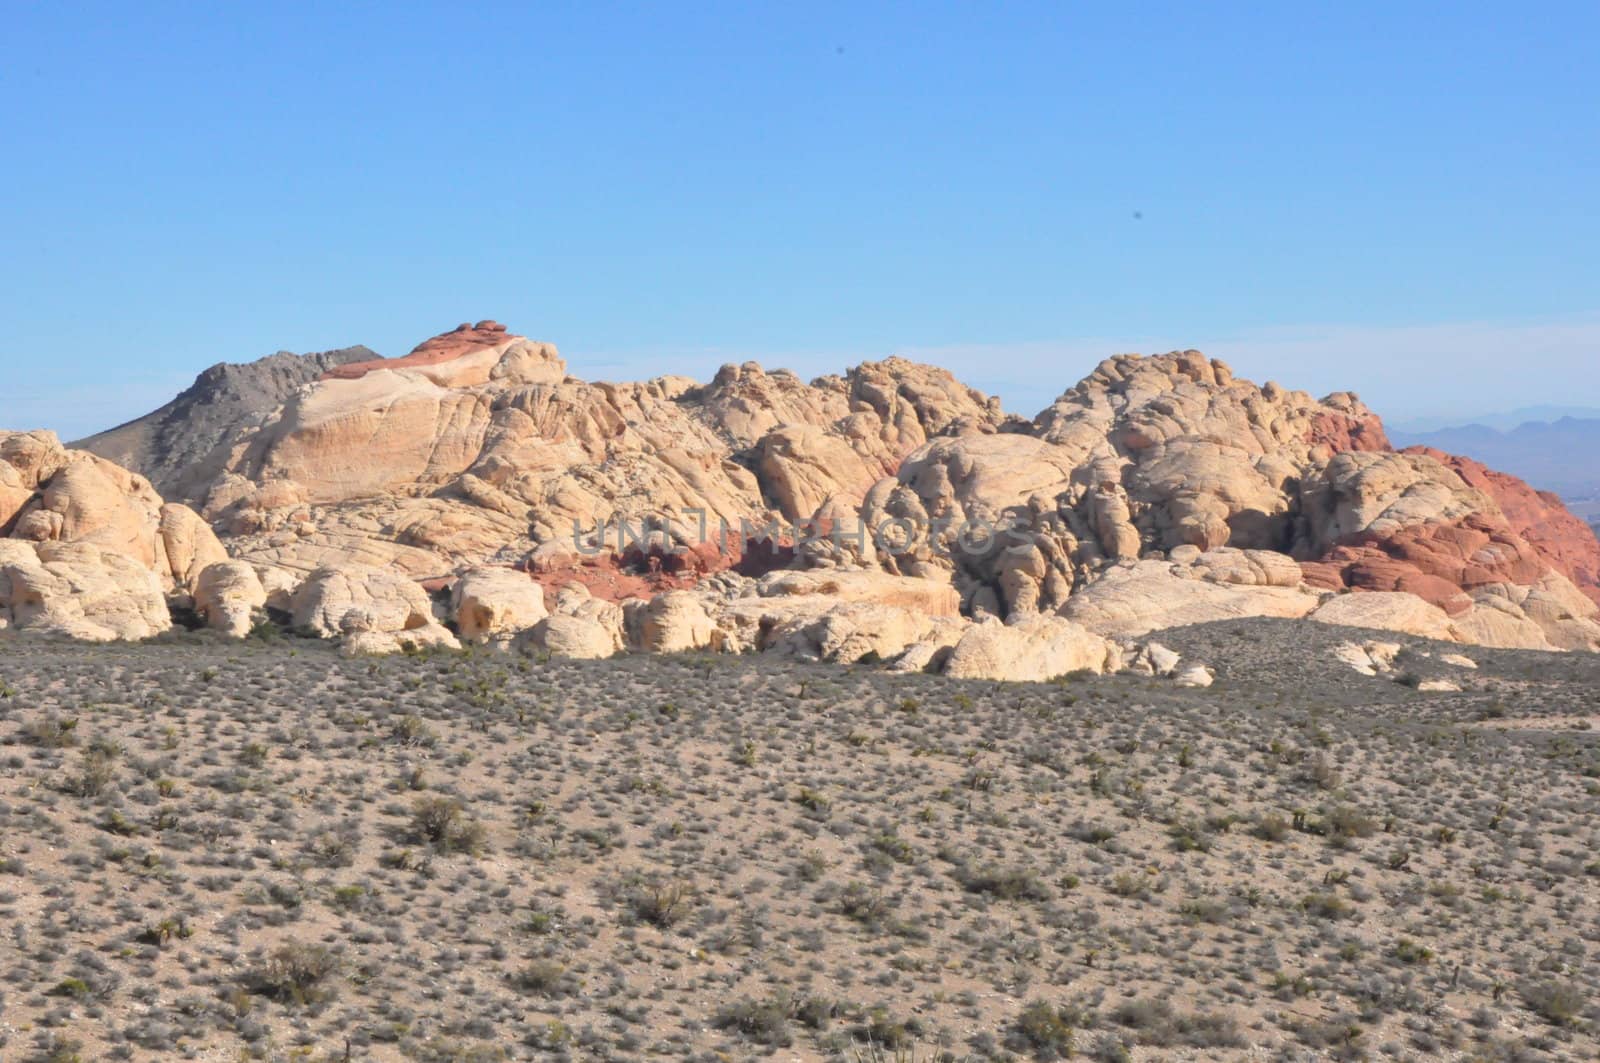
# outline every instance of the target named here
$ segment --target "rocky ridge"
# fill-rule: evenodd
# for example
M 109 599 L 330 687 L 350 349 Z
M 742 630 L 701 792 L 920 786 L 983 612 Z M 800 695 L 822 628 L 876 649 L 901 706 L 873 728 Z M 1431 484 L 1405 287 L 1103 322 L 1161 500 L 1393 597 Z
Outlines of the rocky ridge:
M 225 464 L 232 441 L 275 409 L 301 387 L 340 365 L 376 358 L 375 353 L 362 345 L 330 351 L 300 355 L 282 351 L 247 364 L 218 363 L 200 373 L 193 384 L 164 406 L 143 417 L 71 444 L 143 474 L 161 495 L 175 501 L 198 502 Z
M 574 379 L 556 350 L 487 321 L 457 327 L 397 359 L 352 357 L 359 349 L 275 364 L 248 378 L 268 382 L 201 423 L 201 438 L 186 441 L 182 410 L 206 406 L 192 391 L 139 423 L 142 443 L 119 451 L 139 471 L 162 477 L 198 504 L 218 568 L 203 580 L 123 536 L 112 549 L 235 635 L 259 609 L 365 652 L 486 640 L 535 652 L 596 657 L 626 650 L 760 652 L 997 678 L 1045 678 L 1075 669 L 1114 670 L 1150 658 L 1143 640 L 1161 628 L 1233 617 L 1300 617 L 1495 646 L 1600 650 L 1600 543 L 1554 498 L 1472 461 L 1421 448 L 1393 451 L 1379 419 L 1348 392 L 1323 398 L 1237 379 L 1226 365 L 1193 351 L 1109 358 L 1029 423 L 937 368 L 892 358 L 812 381 L 750 363 L 725 366 L 708 385 L 673 376 L 624 385 Z M 0 535 L 29 542 L 33 556 L 79 543 L 105 552 L 105 536 L 42 514 L 73 512 L 72 484 L 111 464 L 33 436 L 1 436 L 0 457 L 43 447 L 54 456 L 0 465 Z M 139 617 L 103 630 L 136 638 L 162 626 L 145 583 Z M 142 514 L 168 509 L 144 477 L 121 473 Z M 0 598 L 0 622 L 32 627 L 31 615 Z M 178 475 L 172 455 L 205 452 L 205 458 Z M 87 441 L 104 451 L 120 429 Z

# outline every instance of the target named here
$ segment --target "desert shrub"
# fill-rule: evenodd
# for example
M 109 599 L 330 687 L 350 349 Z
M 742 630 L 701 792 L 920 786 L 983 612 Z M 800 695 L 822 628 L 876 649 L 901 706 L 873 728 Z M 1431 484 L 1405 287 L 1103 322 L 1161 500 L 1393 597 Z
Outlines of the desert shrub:
M 331 997 L 333 990 L 325 983 L 340 967 L 339 958 L 325 946 L 290 942 L 276 948 L 257 966 L 246 973 L 245 986 L 252 992 L 284 1002 L 304 1006 L 319 1003 Z
M 855 1035 L 869 1046 L 879 1049 L 885 1049 L 897 1054 L 887 1058 L 900 1059 L 900 1053 L 910 1050 L 923 1031 L 920 1023 L 917 1019 L 898 1020 L 882 1006 L 869 1009 L 860 1024 L 855 1030 Z
M 429 845 L 437 852 L 447 854 L 457 852 L 475 854 L 481 850 L 486 834 L 484 827 L 466 815 L 464 807 L 459 800 L 443 797 L 424 797 L 417 800 L 412 809 L 410 824 L 410 835 L 418 841 Z
M 23 739 L 30 744 L 44 748 L 65 748 L 77 744 L 77 719 L 63 719 L 54 713 L 42 719 L 30 721 L 22 728 Z
M 840 913 L 857 922 L 868 925 L 876 925 L 888 917 L 890 910 L 889 904 L 880 892 L 861 883 L 850 883 L 840 894 L 838 902 Z
M 690 911 L 694 902 L 694 892 L 687 883 L 677 880 L 666 880 L 654 878 L 641 878 L 633 881 L 625 891 L 625 902 L 632 915 L 639 920 L 666 930 L 679 923 Z
M 1151 884 L 1147 875 L 1131 872 L 1119 872 L 1111 880 L 1107 886 L 1110 892 L 1120 897 L 1142 900 L 1148 900 L 1151 895 Z
M 1576 983 L 1544 980 L 1526 982 L 1520 988 L 1520 993 L 1526 1006 L 1552 1025 L 1565 1026 L 1575 1025 L 1581 1017 L 1587 1005 L 1587 993 Z
M 781 993 L 771 998 L 760 1001 L 746 999 L 722 1008 L 714 1016 L 714 1024 L 718 1029 L 735 1030 L 744 1037 L 761 1045 L 783 1047 L 794 1043 L 789 1023 L 794 1013 L 793 1003 L 788 996 Z
M 893 831 L 879 833 L 870 842 L 871 849 L 882 854 L 897 863 L 906 864 L 913 862 L 915 855 L 915 851 L 911 844 Z
M 1168 832 L 1173 841 L 1173 847 L 1180 852 L 1198 851 L 1205 852 L 1210 850 L 1212 843 L 1211 835 L 1199 824 L 1192 821 L 1183 821 L 1172 826 Z
M 74 795 L 85 798 L 94 798 L 102 795 L 116 778 L 115 758 L 103 750 L 91 749 L 84 754 L 79 770 L 67 780 L 66 789 Z
M 1050 890 L 1038 874 L 1027 868 L 989 867 L 974 869 L 963 866 L 956 871 L 956 879 L 969 892 L 985 894 L 1003 900 L 1048 900 L 1051 895 Z
M 80 1040 L 60 1035 L 53 1035 L 48 1038 L 38 1058 L 44 1063 L 83 1063 L 84 1059 L 82 1052 L 83 1044 Z
M 569 976 L 566 966 L 554 960 L 542 959 L 528 962 L 512 975 L 512 983 L 521 991 L 539 996 L 550 997 L 565 995 L 576 988 L 575 979 Z
M 313 834 L 306 844 L 306 856 L 315 865 L 326 868 L 345 867 L 352 865 L 360 837 L 352 825 L 336 829 L 323 829 Z
M 1275 842 L 1281 841 L 1288 836 L 1291 828 L 1289 822 L 1280 815 L 1275 813 L 1269 813 L 1256 820 L 1255 833 L 1264 840 Z
M 1073 1056 L 1076 1046 L 1076 1030 L 1093 1025 L 1094 1016 L 1080 1008 L 1054 1005 L 1042 1000 L 1036 1000 L 1025 1007 L 1016 1020 L 1013 1046 L 1031 1051 L 1037 1058 L 1047 1060 Z
M 1356 808 L 1346 805 L 1336 805 L 1327 811 L 1324 821 L 1324 833 L 1334 838 L 1366 838 L 1375 833 L 1379 827 L 1377 821 Z
M 1179 1013 L 1165 999 L 1132 999 L 1119 1004 L 1111 1014 L 1111 1019 L 1119 1025 L 1135 1030 L 1138 1043 L 1155 1046 L 1183 1045 L 1200 1048 L 1235 1047 L 1245 1044 L 1236 1021 L 1230 1016 L 1218 1013 Z
M 1304 898 L 1300 905 L 1306 914 L 1314 918 L 1329 920 L 1337 920 L 1351 917 L 1354 913 L 1354 907 L 1347 901 L 1335 895 L 1329 894 L 1313 893 Z
M 409 747 L 434 747 L 438 742 L 437 734 L 421 718 L 413 714 L 406 714 L 397 718 L 391 730 L 391 737 L 398 744 Z
M 79 1000 L 85 999 L 91 995 L 91 988 L 83 979 L 76 977 L 68 977 L 55 985 L 49 992 L 50 996 L 66 997 Z

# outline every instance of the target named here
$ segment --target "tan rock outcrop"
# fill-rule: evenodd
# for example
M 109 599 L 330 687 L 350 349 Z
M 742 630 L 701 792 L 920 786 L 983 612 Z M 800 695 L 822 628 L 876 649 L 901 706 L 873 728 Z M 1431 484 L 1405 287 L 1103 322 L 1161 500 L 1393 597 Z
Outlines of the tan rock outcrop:
M 297 628 L 322 637 L 344 637 L 354 653 L 394 653 L 406 647 L 459 647 L 458 641 L 437 621 L 427 594 L 418 584 L 392 571 L 349 564 L 341 568 L 322 568 L 312 573 L 296 591 L 291 606 L 292 621 Z
M 1401 592 L 1365 592 L 1342 595 L 1330 599 L 1310 614 L 1310 619 L 1322 623 L 1359 628 L 1386 630 L 1453 642 L 1454 633 L 1450 617 L 1441 609 L 1412 594 Z
M 90 543 L 30 542 L 0 539 L 0 627 L 50 632 L 91 641 L 128 640 L 147 638 L 167 630 L 172 624 L 158 575 L 135 559 Z
M 618 649 L 615 637 L 603 622 L 590 616 L 558 613 L 546 617 L 518 639 L 518 645 L 526 652 L 543 652 L 555 657 L 574 659 L 601 659 L 613 656 Z
M 1241 551 L 1227 554 L 1201 554 L 1196 562 L 1188 565 L 1166 561 L 1145 561 L 1109 568 L 1069 598 L 1060 611 L 1062 616 L 1098 633 L 1123 638 L 1141 636 L 1157 630 L 1184 625 L 1250 617 L 1296 618 L 1305 616 L 1319 605 L 1318 595 L 1293 586 L 1243 581 L 1283 579 L 1293 564 L 1267 562 Z
M 158 568 L 170 574 L 171 584 L 193 595 L 197 592 L 200 579 L 209 568 L 229 561 L 228 555 L 210 526 L 194 511 L 181 504 L 166 503 L 158 510 Z
M 158 574 L 164 589 L 190 593 L 201 570 L 228 557 L 210 527 L 186 506 L 165 503 L 146 479 L 87 452 L 64 448 L 52 432 L 0 433 L 0 533 L 11 538 L 41 543 L 79 543 L 95 546 L 103 552 L 126 557 Z
M 405 358 L 338 365 L 237 441 L 227 469 L 208 498 L 205 513 L 233 531 L 235 553 L 253 561 L 305 572 L 359 551 L 361 563 L 399 564 L 418 579 L 520 555 L 619 515 L 668 517 L 685 526 L 728 524 L 737 536 L 743 522 L 807 518 L 824 499 L 840 494 L 857 499 L 909 451 L 940 431 L 991 430 L 1001 417 L 997 404 L 957 383 L 947 372 L 894 359 L 808 384 L 787 372 L 728 366 L 704 389 L 676 376 L 635 384 L 590 384 L 568 377 L 553 347 L 523 339 L 488 321 L 426 341 Z
M 638 633 L 629 641 L 643 651 L 655 653 L 673 653 L 704 649 L 712 646 L 715 625 L 699 597 L 687 591 L 667 591 L 636 603 L 637 618 L 629 617 L 629 631 Z
M 1372 640 L 1363 643 L 1347 642 L 1341 643 L 1332 650 L 1332 657 L 1361 674 L 1372 677 L 1392 675 L 1395 661 L 1402 649 L 1400 643 Z
M 461 638 L 475 642 L 509 638 L 533 626 L 548 615 L 543 588 L 526 573 L 504 568 L 481 567 L 468 570 L 456 580 L 452 589 L 450 612 Z
M 907 648 L 928 638 L 935 631 L 936 621 L 924 614 L 900 607 L 863 602 L 832 603 L 815 615 L 779 613 L 764 638 L 761 650 L 802 660 L 853 663 L 868 659 L 886 661 L 901 655 Z
M 209 628 L 222 631 L 234 637 L 243 637 L 252 631 L 258 612 L 267 605 L 267 592 L 254 568 L 242 561 L 224 561 L 204 567 L 197 578 L 194 593 L 194 606 Z
M 757 591 L 763 597 L 818 596 L 842 603 L 867 603 L 910 610 L 932 617 L 953 617 L 959 615 L 959 596 L 949 584 L 910 577 L 897 576 L 874 570 L 835 570 L 784 571 L 771 574 L 760 581 Z
M 378 568 L 433 587 L 473 569 L 525 567 L 550 600 L 582 587 L 544 642 L 576 650 L 768 649 L 829 660 L 904 653 L 911 667 L 934 667 L 948 648 L 921 623 L 928 618 L 1075 619 L 1120 639 L 1179 624 L 1246 616 L 1307 616 L 1330 591 L 1420 596 L 1448 617 L 1443 627 L 1408 605 L 1331 602 L 1328 616 L 1364 616 L 1497 645 L 1600 647 L 1600 545 L 1555 500 L 1465 460 L 1426 451 L 1393 453 L 1377 418 L 1348 392 L 1323 397 L 1237 379 L 1226 365 L 1193 351 L 1109 358 L 1029 423 L 942 371 L 893 357 L 812 381 L 751 363 L 724 366 L 706 386 L 671 375 L 628 385 L 574 379 L 555 350 L 486 321 L 441 334 L 399 359 L 337 358 L 309 385 L 301 361 L 233 373 L 261 384 L 210 427 L 204 516 L 226 535 L 231 554 L 287 584 L 320 573 Z M 37 542 L 82 541 L 137 559 L 180 594 L 223 556 L 189 511 L 167 507 L 141 479 L 35 436 L 0 436 L 0 533 Z M 469 638 L 514 632 L 539 611 L 528 604 L 501 614 L 475 591 Z M 131 453 L 185 453 L 146 436 L 177 427 L 152 421 Z M 415 630 L 378 618 L 364 632 Z
M 944 675 L 954 678 L 985 679 L 1012 681 L 1044 681 L 1082 669 L 1096 674 L 1116 669 L 1120 662 L 1116 645 L 1065 619 L 1035 614 L 1007 624 L 992 620 L 971 625 L 955 645 L 944 668 Z
M 87 639 L 139 639 L 163 632 L 172 625 L 165 594 L 193 595 L 204 569 L 228 559 L 212 529 L 186 506 L 164 503 L 147 480 L 92 454 L 63 447 L 52 432 L 0 433 L 0 543 L 5 569 L 0 590 L 0 620 L 10 627 L 49 630 Z

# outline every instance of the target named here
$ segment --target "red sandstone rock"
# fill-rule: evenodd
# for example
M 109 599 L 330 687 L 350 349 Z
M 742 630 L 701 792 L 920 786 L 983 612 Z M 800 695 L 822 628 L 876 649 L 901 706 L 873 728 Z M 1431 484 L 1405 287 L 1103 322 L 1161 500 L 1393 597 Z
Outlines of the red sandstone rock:
M 378 359 L 351 363 L 336 367 L 323 374 L 320 379 L 358 379 L 375 370 L 412 368 L 435 365 L 461 357 L 483 347 L 504 343 L 507 339 L 507 327 L 489 319 L 473 325 L 464 323 L 452 330 L 424 341 L 403 357 L 391 359 Z
M 1331 411 L 1317 413 L 1313 419 L 1309 441 L 1313 444 L 1326 445 L 1333 454 L 1350 451 L 1384 451 L 1392 449 L 1380 418 L 1374 414 L 1359 416 Z
M 1591 599 L 1600 602 L 1600 546 L 1591 527 L 1568 511 L 1556 495 L 1538 491 L 1517 477 L 1490 469 L 1473 459 L 1452 455 L 1426 447 L 1413 447 L 1404 452 L 1426 454 L 1446 465 L 1471 486 L 1491 496 L 1505 515 L 1511 532 L 1528 544 L 1542 561 L 1566 576 Z
M 1375 546 L 1340 546 L 1322 561 L 1302 563 L 1301 567 L 1307 582 L 1315 587 L 1334 590 L 1401 591 L 1415 594 L 1453 616 L 1469 610 L 1473 603 L 1457 584 L 1442 576 L 1425 571 L 1410 561 L 1392 556 Z

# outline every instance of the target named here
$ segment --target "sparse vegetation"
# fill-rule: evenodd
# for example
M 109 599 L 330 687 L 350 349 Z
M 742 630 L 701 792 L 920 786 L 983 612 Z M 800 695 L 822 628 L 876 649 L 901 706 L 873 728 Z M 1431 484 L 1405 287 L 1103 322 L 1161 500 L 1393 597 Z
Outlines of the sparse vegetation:
M 1127 674 L 1027 687 L 694 655 L 564 663 L 479 651 L 350 661 L 300 639 L 89 646 L 0 638 L 0 914 L 8 923 L 1 1057 L 22 1059 L 215 1058 L 336 1060 L 349 1059 L 481 1060 L 686 1058 L 947 1061 L 1276 1058 L 1590 1059 L 1600 1055 L 1587 911 L 1599 880 L 1600 739 L 1594 730 L 1516 721 L 1584 718 L 1593 708 L 1593 658 L 1484 652 L 1468 689 L 1420 698 L 1403 685 L 1312 668 L 1323 631 L 1247 622 L 1163 634 L 1163 642 L 1228 670 L 1205 692 Z

